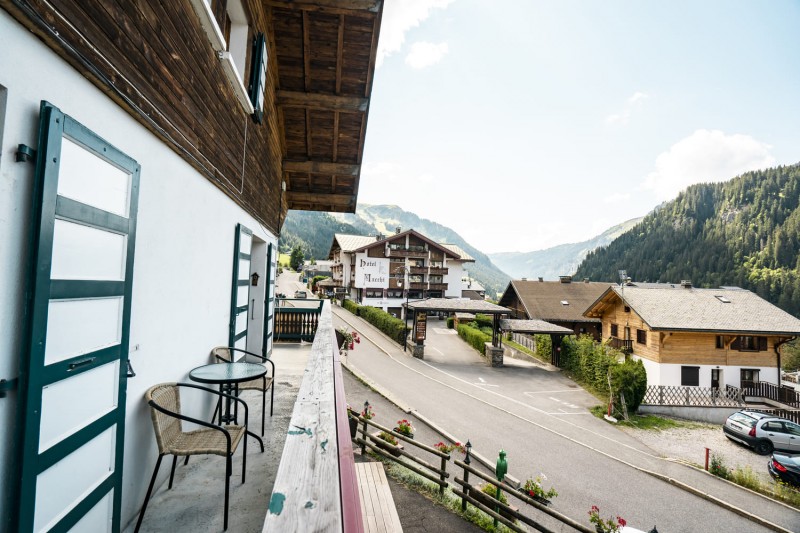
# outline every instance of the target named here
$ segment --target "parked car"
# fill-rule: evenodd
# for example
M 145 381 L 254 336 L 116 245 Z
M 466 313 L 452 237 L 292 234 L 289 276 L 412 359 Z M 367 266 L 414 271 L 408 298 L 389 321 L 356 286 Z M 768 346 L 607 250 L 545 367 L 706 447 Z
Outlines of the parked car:
M 302 290 L 299 290 L 294 293 L 294 297 L 304 299 L 308 297 L 307 294 L 307 292 Z
M 741 410 L 729 416 L 723 427 L 724 434 L 730 439 L 745 444 L 761 455 L 768 455 L 774 450 L 780 450 L 792 453 L 800 453 L 800 425 L 788 420 L 763 413 L 746 410 Z
M 768 464 L 768 469 L 771 476 L 778 480 L 795 486 L 800 488 L 800 455 L 787 455 L 775 453 L 772 456 Z

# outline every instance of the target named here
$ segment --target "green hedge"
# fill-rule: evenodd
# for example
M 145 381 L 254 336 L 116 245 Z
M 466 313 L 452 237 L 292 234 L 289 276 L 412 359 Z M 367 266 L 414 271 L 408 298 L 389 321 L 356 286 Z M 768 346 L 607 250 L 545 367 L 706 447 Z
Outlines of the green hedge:
M 451 316 L 446 319 L 446 324 L 448 329 L 453 329 L 454 327 L 454 317 Z
M 482 355 L 485 353 L 485 342 L 491 342 L 492 336 L 485 333 L 467 324 L 459 324 L 458 329 L 458 335 L 466 342 L 475 349 Z
M 609 394 L 609 375 L 615 404 L 620 407 L 620 393 L 624 394 L 628 412 L 632 413 L 636 411 L 644 398 L 647 382 L 646 371 L 641 361 L 625 359 L 622 353 L 606 344 L 596 342 L 590 335 L 583 335 L 577 338 L 570 336 L 564 338 L 561 345 L 562 349 L 560 359 L 562 367 L 569 371 L 577 381 L 587 385 L 604 394 Z M 539 347 L 539 341 L 537 337 L 537 352 Z
M 380 309 L 374 307 L 359 305 L 348 299 L 343 302 L 342 307 L 365 320 L 376 327 L 396 342 L 402 345 L 406 335 L 406 327 L 403 321 Z

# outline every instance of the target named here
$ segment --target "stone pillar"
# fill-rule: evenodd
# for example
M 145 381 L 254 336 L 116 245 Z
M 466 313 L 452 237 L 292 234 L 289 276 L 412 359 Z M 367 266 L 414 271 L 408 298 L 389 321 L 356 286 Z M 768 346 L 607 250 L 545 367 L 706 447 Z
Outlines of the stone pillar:
M 424 359 L 424 344 L 419 344 L 415 343 L 413 344 L 412 345 L 412 354 L 415 358 Z
M 489 363 L 493 367 L 503 367 L 503 360 L 504 348 L 500 347 L 496 347 L 491 344 L 491 342 L 485 342 L 485 353 Z

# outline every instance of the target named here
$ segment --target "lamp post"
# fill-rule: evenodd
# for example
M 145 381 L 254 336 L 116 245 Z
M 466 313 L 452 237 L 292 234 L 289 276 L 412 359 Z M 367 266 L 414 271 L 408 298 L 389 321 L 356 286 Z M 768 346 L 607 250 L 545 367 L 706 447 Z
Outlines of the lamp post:
M 407 348 L 408 328 L 408 313 L 410 282 L 406 282 L 405 292 L 406 290 L 406 304 L 404 316 L 405 326 L 403 346 L 405 353 Z M 404 279 L 409 279 L 408 277 L 410 270 L 405 266 L 400 266 L 395 269 L 395 273 L 397 274 L 397 283 L 402 289 L 403 285 Z M 400 276 L 402 272 L 403 277 Z

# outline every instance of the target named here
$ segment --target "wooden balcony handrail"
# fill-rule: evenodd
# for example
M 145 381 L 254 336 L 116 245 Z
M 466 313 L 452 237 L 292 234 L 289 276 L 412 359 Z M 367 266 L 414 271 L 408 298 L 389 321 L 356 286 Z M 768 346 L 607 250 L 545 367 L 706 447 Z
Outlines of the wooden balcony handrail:
M 305 372 L 292 413 L 288 432 L 269 503 L 263 531 L 267 533 L 293 531 L 343 531 L 360 533 L 364 531 L 347 419 L 346 407 L 332 319 L 331 303 L 324 303 Z M 307 504 L 311 500 L 316 504 L 310 508 Z

